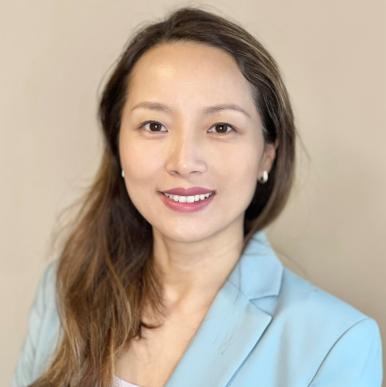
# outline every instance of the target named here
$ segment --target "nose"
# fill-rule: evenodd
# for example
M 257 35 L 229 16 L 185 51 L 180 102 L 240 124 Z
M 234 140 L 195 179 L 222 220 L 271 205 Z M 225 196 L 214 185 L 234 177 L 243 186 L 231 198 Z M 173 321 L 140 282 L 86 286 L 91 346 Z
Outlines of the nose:
M 166 169 L 170 174 L 177 175 L 184 177 L 188 177 L 192 174 L 202 173 L 206 171 L 207 165 L 204 159 L 204 149 L 198 135 L 192 131 L 182 131 L 177 132 L 171 142 L 166 163 Z

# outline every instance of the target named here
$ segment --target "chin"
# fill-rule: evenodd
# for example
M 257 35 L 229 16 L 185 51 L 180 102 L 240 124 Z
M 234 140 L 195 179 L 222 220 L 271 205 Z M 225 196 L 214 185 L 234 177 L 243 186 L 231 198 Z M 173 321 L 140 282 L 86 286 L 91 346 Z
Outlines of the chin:
M 157 233 L 162 237 L 178 242 L 187 243 L 191 243 L 200 241 L 205 239 L 209 237 L 215 233 L 215 231 L 199 226 L 193 222 L 183 225 L 179 222 L 181 224 L 169 225 L 163 225 L 160 227 L 154 226 L 153 229 L 155 228 Z

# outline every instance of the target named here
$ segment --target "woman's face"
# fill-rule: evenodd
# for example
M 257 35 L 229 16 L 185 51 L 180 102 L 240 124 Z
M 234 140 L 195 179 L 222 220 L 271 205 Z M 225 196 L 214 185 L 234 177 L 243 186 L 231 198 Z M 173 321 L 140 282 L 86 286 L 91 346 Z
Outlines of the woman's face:
M 153 230 L 171 239 L 181 241 L 195 241 L 210 237 L 217 233 L 225 231 L 242 233 L 245 211 L 252 200 L 258 179 L 264 170 L 269 171 L 275 156 L 274 145 L 264 145 L 261 119 L 255 107 L 250 86 L 238 68 L 232 56 L 220 49 L 194 42 L 172 42 L 153 47 L 142 55 L 131 71 L 127 100 L 123 109 L 119 137 L 120 160 L 125 173 L 125 182 L 128 193 L 134 205 L 147 221 L 153 226 Z M 194 211 L 178 211 L 165 204 L 166 197 L 160 192 L 178 187 L 189 188 L 198 186 L 216 191 L 204 207 Z M 244 111 L 229 109 L 208 109 L 213 106 L 235 104 Z

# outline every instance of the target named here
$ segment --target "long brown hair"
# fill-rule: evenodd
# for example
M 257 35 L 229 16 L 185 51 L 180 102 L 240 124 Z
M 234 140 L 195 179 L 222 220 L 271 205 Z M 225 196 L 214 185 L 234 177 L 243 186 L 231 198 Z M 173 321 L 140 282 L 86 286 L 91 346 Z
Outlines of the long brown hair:
M 140 28 L 125 48 L 105 86 L 100 100 L 99 113 L 104 142 L 103 156 L 96 177 L 82 198 L 82 204 L 59 256 L 56 280 L 56 296 L 61 325 L 60 342 L 45 373 L 33 383 L 32 387 L 55 386 L 65 386 L 104 387 L 111 386 L 114 369 L 114 358 L 132 338 L 142 337 L 142 327 L 153 328 L 142 320 L 145 302 L 156 314 L 163 314 L 162 286 L 152 264 L 152 253 L 153 243 L 151 226 L 136 209 L 128 196 L 124 182 L 120 175 L 121 169 L 118 150 L 118 139 L 122 109 L 125 103 L 131 69 L 140 56 L 156 44 L 179 40 L 194 41 L 223 49 L 234 57 L 242 73 L 252 86 L 254 101 L 263 123 L 265 141 L 271 143 L 278 142 L 276 155 L 267 184 L 256 183 L 255 195 L 245 213 L 243 251 L 254 233 L 270 224 L 281 212 L 288 198 L 294 175 L 295 153 L 295 125 L 289 98 L 276 62 L 261 44 L 250 34 L 234 22 L 200 8 L 185 7 L 173 11 L 165 19 Z

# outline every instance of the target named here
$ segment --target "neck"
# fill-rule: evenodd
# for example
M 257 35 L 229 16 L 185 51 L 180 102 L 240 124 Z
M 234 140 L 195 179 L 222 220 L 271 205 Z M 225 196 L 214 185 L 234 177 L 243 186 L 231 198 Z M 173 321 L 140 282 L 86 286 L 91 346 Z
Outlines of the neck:
M 211 301 L 217 292 L 222 286 L 240 257 L 243 241 L 243 230 L 237 232 L 233 229 L 227 230 L 204 239 L 184 241 L 177 241 L 153 231 L 154 239 L 154 262 L 160 274 L 163 288 L 163 296 L 165 305 L 174 308 L 181 307 L 188 308 L 204 305 Z

